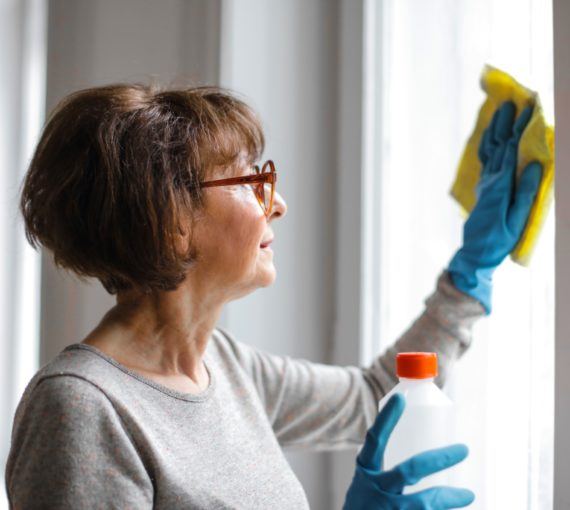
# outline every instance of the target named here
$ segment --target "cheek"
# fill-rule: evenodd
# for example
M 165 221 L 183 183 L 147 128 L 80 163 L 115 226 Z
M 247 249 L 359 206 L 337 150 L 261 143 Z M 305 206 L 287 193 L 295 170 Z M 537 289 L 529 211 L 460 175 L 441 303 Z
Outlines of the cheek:
M 259 250 L 259 246 L 263 237 L 266 228 L 265 217 L 253 208 L 244 211 L 240 217 L 236 217 L 236 220 L 233 225 L 232 233 L 228 233 L 228 239 L 232 238 L 233 251 L 233 257 L 239 253 L 244 258 L 250 258 L 257 255 Z
M 250 266 L 253 258 L 258 256 L 259 246 L 266 230 L 266 220 L 256 198 L 250 190 L 240 189 L 228 194 L 223 213 L 219 223 L 220 227 L 217 237 L 217 246 L 211 248 L 223 252 L 224 265 Z

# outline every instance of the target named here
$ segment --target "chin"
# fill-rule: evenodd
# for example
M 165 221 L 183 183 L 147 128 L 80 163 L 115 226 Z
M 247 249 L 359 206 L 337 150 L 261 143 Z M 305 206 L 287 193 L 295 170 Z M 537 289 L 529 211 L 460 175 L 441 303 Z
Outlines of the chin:
M 261 279 L 260 287 L 267 287 L 273 284 L 276 278 L 276 272 L 274 268 L 270 271 L 266 271 Z

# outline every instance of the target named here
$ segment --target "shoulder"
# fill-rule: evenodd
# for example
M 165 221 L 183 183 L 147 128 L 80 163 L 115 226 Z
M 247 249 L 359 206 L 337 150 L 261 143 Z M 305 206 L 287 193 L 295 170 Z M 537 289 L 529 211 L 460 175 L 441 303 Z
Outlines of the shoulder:
M 104 435 L 108 436 L 110 432 L 122 430 L 120 420 L 112 404 L 101 390 L 88 381 L 72 375 L 52 375 L 44 377 L 38 377 L 26 390 L 16 409 L 11 436 L 11 447 L 7 462 L 7 473 L 16 472 L 33 459 L 51 459 L 51 461 L 68 459 L 71 463 L 75 454 L 89 450 L 91 443 Z
M 114 417 L 115 413 L 114 407 L 103 391 L 91 382 L 80 376 L 72 374 L 55 374 L 50 375 L 38 375 L 30 382 L 19 403 L 14 419 L 14 430 L 30 420 L 38 420 L 44 427 L 56 429 L 53 425 L 57 423 L 59 429 L 65 428 L 68 424 L 72 429 L 74 424 L 91 422 L 104 415 Z
M 91 346 L 79 342 L 68 346 L 53 359 L 39 370 L 30 382 L 28 386 L 34 386 L 47 379 L 56 379 L 56 376 L 69 376 L 66 378 L 50 384 L 51 385 L 65 384 L 75 386 L 86 391 L 93 391 L 97 390 L 108 395 L 120 395 L 132 379 L 118 363 Z
M 55 406 L 66 408 L 72 408 L 85 403 L 106 403 L 108 399 L 103 391 L 95 384 L 82 376 L 75 374 L 65 374 L 59 374 L 45 375 L 38 377 L 30 392 L 30 397 Z
M 224 328 L 218 326 L 212 331 L 211 344 L 212 348 L 211 350 L 219 352 L 223 352 L 228 353 L 238 351 L 240 342 L 238 342 L 234 336 L 228 331 Z
M 116 375 L 104 360 L 83 349 L 76 349 L 69 346 L 51 361 L 39 369 L 28 383 L 22 395 L 14 416 L 15 426 L 26 415 L 39 413 L 49 415 L 59 412 L 69 415 L 75 413 L 92 413 L 104 409 L 108 411 L 113 408 L 101 381 L 111 381 Z
M 250 378 L 255 375 L 258 362 L 259 352 L 254 347 L 236 339 L 235 336 L 225 329 L 218 326 L 213 331 L 211 342 L 208 348 L 208 353 L 209 357 L 222 367 L 225 373 L 244 373 Z
M 212 336 L 211 349 L 209 349 L 210 354 L 228 363 L 238 364 L 244 366 L 250 366 L 259 351 L 251 345 L 240 341 L 231 333 L 226 329 L 218 326 L 214 330 Z
M 38 383 L 44 379 L 59 375 L 63 375 L 74 376 L 85 381 L 91 381 L 103 377 L 108 377 L 109 373 L 114 371 L 112 366 L 104 359 L 96 354 L 95 350 L 89 346 L 80 343 L 76 343 L 68 346 L 64 349 L 54 358 L 39 369 L 30 383 Z
M 290 364 L 292 360 L 289 356 L 273 354 L 238 340 L 224 328 L 217 327 L 214 331 L 213 338 L 212 352 L 220 361 L 226 365 L 226 369 L 231 366 L 238 367 L 250 377 L 257 381 L 260 381 L 274 373 L 282 374 L 285 370 L 286 365 Z M 301 362 L 306 363 L 302 359 Z
M 95 497 L 105 498 L 99 494 L 91 493 L 91 489 L 103 486 L 111 473 L 112 482 L 118 486 L 128 477 L 129 487 L 120 487 L 121 492 L 117 497 L 125 496 L 125 490 L 132 488 L 130 477 L 134 477 L 137 482 L 152 489 L 147 479 L 142 461 L 132 437 L 114 406 L 102 390 L 90 381 L 74 374 L 48 374 L 39 373 L 32 380 L 18 406 L 12 431 L 10 451 L 6 462 L 6 487 L 11 498 L 20 501 L 22 508 L 43 507 L 87 508 L 88 504 L 83 500 Z

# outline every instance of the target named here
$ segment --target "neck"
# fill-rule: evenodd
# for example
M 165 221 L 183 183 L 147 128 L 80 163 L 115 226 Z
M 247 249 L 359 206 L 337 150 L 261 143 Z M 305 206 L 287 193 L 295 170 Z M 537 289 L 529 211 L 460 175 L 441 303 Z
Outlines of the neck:
M 186 376 L 199 385 L 208 376 L 203 365 L 203 357 L 209 340 L 221 313 L 224 302 L 220 299 L 207 299 L 207 295 L 187 286 L 182 285 L 173 291 L 145 294 L 130 292 L 120 294 L 117 298 L 117 303 L 104 317 L 99 325 L 93 333 L 100 338 L 108 339 L 106 345 L 112 356 L 118 358 L 128 359 L 128 365 L 143 371 L 166 377 Z

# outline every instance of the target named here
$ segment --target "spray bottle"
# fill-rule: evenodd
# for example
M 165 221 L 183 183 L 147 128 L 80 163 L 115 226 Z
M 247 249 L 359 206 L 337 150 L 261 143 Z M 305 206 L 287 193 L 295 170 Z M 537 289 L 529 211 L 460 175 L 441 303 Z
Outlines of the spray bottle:
M 379 402 L 379 410 L 383 407 L 391 396 L 397 392 L 405 396 L 406 404 L 404 413 L 395 427 L 387 445 L 384 458 L 384 469 L 388 470 L 415 455 L 431 449 L 447 446 L 456 442 L 453 437 L 454 415 L 454 407 L 452 401 L 435 385 L 434 380 L 438 373 L 437 354 L 421 352 L 398 353 L 396 360 L 396 366 L 399 383 Z M 413 486 L 406 487 L 404 493 L 414 492 L 437 485 L 450 485 L 450 473 L 455 467 L 425 478 Z

